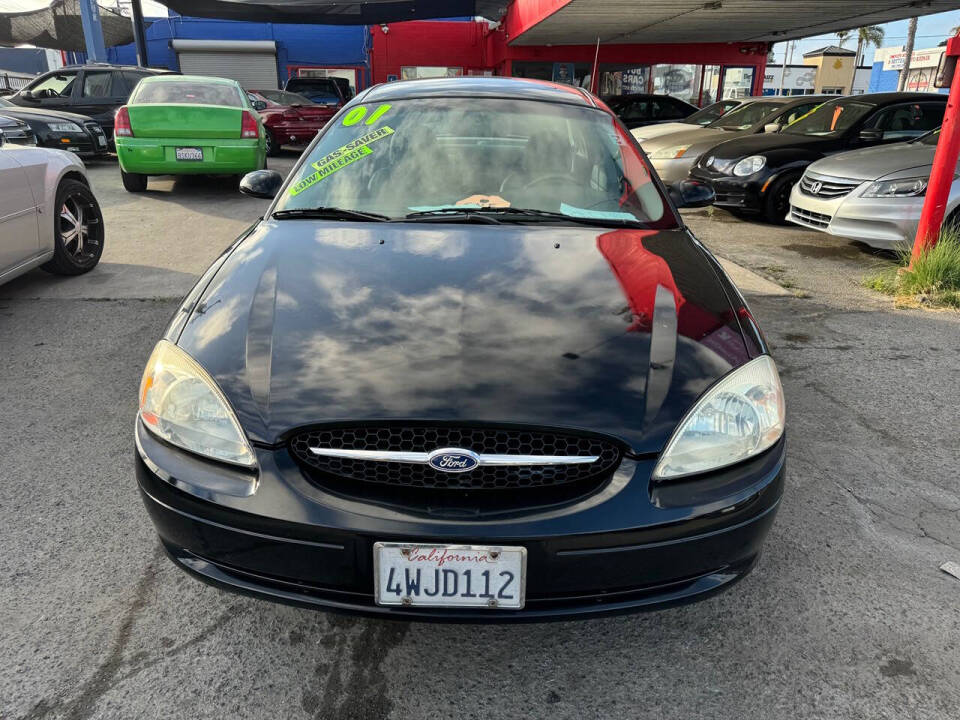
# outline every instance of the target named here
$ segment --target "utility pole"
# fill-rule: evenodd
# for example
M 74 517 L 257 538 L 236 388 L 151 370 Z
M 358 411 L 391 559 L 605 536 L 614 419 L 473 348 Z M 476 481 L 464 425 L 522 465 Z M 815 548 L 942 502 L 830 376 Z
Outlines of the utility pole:
M 904 63 L 900 73 L 898 84 L 898 91 L 903 92 L 905 88 L 910 69 L 917 27 L 917 17 L 912 17 L 909 23 L 907 41 L 905 48 L 905 52 Z
M 778 96 L 782 96 L 783 94 L 785 79 L 785 75 L 787 70 L 788 58 L 787 60 L 788 52 L 792 60 L 792 49 L 794 41 L 791 40 L 787 42 L 784 52 L 784 56 L 781 63 L 781 75 L 778 92 Z
M 140 0 L 131 0 L 131 16 L 137 52 L 138 64 L 143 67 L 148 67 L 149 63 L 143 16 Z
M 82 25 L 88 60 L 92 62 L 106 62 L 107 56 L 103 38 L 102 26 L 100 20 L 99 9 L 95 0 L 78 0 L 81 12 Z

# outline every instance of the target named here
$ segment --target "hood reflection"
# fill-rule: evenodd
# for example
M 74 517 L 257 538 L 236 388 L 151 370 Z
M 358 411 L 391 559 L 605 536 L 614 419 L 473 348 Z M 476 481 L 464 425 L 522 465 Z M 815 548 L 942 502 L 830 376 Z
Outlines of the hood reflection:
M 681 416 L 707 386 L 745 358 L 745 347 L 728 300 L 710 266 L 683 232 L 620 230 L 599 235 L 591 228 L 384 225 L 279 221 L 264 223 L 225 264 L 205 294 L 208 305 L 221 300 L 222 312 L 192 316 L 179 343 L 208 369 L 230 399 L 252 438 L 270 443 L 295 426 L 332 421 L 401 418 L 582 427 L 619 436 L 640 452 L 659 450 Z M 675 315 L 672 343 L 655 346 L 658 287 L 667 289 L 667 301 L 659 303 Z M 666 346 L 674 357 L 669 378 L 649 369 L 662 364 Z

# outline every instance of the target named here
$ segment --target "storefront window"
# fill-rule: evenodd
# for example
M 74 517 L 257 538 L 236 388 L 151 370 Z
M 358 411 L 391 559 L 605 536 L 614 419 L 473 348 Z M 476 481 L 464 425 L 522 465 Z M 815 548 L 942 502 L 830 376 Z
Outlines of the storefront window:
M 654 93 L 669 95 L 693 104 L 699 103 L 701 74 L 702 66 L 696 65 L 676 64 L 678 65 L 654 65 L 652 71 L 652 89 Z
M 755 68 L 751 67 L 728 67 L 723 69 L 724 74 L 722 88 L 722 99 L 734 99 L 747 97 L 751 96 L 754 82 Z
M 700 105 L 705 107 L 717 101 L 719 93 L 719 89 L 721 74 L 721 70 L 719 65 L 706 65 L 703 72 L 702 91 Z

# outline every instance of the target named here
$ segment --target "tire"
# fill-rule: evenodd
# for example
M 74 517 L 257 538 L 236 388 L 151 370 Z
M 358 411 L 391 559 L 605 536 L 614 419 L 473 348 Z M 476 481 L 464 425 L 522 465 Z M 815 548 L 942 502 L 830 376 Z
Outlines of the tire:
M 269 157 L 277 157 L 281 151 L 281 146 L 274 137 L 272 132 L 266 130 L 265 135 L 266 155 Z
M 121 177 L 124 188 L 129 192 L 135 193 L 146 191 L 148 182 L 148 176 L 143 174 L 128 173 L 121 169 Z
M 97 200 L 88 186 L 78 180 L 66 179 L 61 182 L 56 194 L 54 236 L 55 246 L 53 258 L 41 266 L 44 271 L 60 275 L 79 275 L 87 272 L 97 265 L 102 254 L 104 241 L 103 217 Z
M 789 197 L 793 186 L 799 179 L 799 175 L 793 174 L 778 179 L 771 186 L 764 201 L 763 217 L 769 222 L 778 225 L 788 225 L 786 218 L 789 208 Z

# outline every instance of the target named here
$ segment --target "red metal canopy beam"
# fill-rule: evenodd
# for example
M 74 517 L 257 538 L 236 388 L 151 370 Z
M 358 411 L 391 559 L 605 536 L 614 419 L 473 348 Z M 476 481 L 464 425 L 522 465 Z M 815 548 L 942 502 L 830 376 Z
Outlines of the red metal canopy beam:
M 511 42 L 568 4 L 573 0 L 515 0 L 510 5 L 503 21 L 503 25 L 507 35 L 507 41 Z

